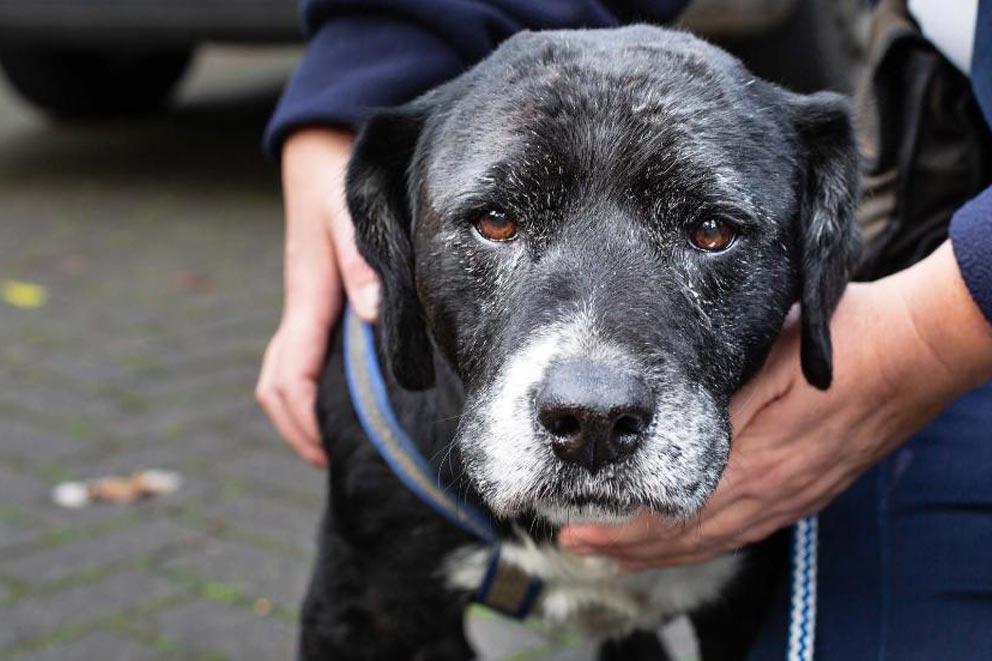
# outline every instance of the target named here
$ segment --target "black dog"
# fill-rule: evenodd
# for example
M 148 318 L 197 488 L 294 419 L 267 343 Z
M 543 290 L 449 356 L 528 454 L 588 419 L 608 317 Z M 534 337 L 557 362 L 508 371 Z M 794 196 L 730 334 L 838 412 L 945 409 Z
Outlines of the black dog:
M 565 623 L 608 641 L 655 628 L 671 615 L 693 611 L 720 596 L 740 569 L 740 557 L 726 556 L 702 565 L 624 576 L 606 560 L 583 560 L 555 548 L 552 535 L 564 521 L 621 521 L 644 507 L 682 521 L 699 512 L 719 480 L 730 451 L 729 398 L 761 366 L 792 302 L 802 302 L 802 367 L 809 382 L 825 389 L 832 379 L 828 321 L 851 271 L 858 247 L 851 215 L 856 184 L 856 158 L 846 103 L 832 93 L 801 97 L 756 78 L 726 53 L 684 33 L 641 26 L 615 30 L 519 34 L 466 74 L 405 106 L 373 115 L 358 138 L 348 177 L 348 199 L 361 252 L 383 281 L 379 342 L 397 415 L 445 480 L 504 525 L 506 559 L 546 582 L 537 611 L 550 623 Z M 462 659 L 472 655 L 462 633 L 462 612 L 481 576 L 486 555 L 476 542 L 435 514 L 399 484 L 360 430 L 343 384 L 339 342 L 322 379 L 319 413 L 332 461 L 329 497 L 316 569 L 303 609 L 301 653 L 305 659 Z

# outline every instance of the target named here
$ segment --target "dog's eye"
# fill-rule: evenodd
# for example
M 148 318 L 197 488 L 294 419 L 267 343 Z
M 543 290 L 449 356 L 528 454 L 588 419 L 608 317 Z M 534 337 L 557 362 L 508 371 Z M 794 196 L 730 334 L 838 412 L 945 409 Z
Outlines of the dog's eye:
M 493 210 L 479 216 L 475 222 L 475 228 L 481 236 L 488 240 L 498 242 L 503 242 L 513 240 L 517 234 L 517 222 L 500 211 Z
M 695 248 L 707 252 L 720 252 L 728 248 L 737 236 L 734 230 L 728 223 L 715 219 L 707 219 L 694 226 L 690 233 L 690 242 Z

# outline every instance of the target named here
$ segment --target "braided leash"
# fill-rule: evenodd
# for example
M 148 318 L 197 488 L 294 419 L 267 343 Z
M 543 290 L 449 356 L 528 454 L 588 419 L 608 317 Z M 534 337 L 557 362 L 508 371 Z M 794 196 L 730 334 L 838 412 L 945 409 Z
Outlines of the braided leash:
M 791 602 L 787 653 L 786 657 L 787 661 L 812 661 L 814 655 L 816 611 L 817 561 L 818 521 L 816 515 L 802 518 L 794 527 L 791 560 L 792 569 L 791 578 Z

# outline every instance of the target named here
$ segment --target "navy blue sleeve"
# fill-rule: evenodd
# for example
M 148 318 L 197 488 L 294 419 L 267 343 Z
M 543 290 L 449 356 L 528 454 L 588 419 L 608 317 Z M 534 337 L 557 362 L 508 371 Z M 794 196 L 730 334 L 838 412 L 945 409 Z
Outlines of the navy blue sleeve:
M 964 280 L 972 296 L 988 320 L 992 324 L 992 186 L 959 210 L 953 216 L 950 226 L 950 236 L 956 258 Z
M 331 126 L 354 127 L 368 108 L 400 104 L 455 76 L 490 53 L 499 43 L 520 30 L 532 30 L 614 26 L 639 20 L 662 22 L 672 19 L 690 0 L 302 0 L 301 6 L 304 31 L 308 44 L 304 57 L 287 86 L 265 133 L 264 146 L 270 157 L 276 158 L 287 135 L 304 126 Z
M 971 294 L 988 321 L 992 324 L 992 186 L 956 212 L 951 221 L 949 234 L 961 273 Z M 977 17 L 974 50 L 971 65 L 971 82 L 977 100 L 991 129 L 992 127 L 992 0 L 980 0 Z

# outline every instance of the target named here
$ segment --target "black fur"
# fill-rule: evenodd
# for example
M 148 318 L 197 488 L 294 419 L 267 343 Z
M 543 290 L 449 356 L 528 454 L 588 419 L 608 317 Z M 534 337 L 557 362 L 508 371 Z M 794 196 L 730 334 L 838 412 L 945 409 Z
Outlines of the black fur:
M 732 393 L 760 368 L 792 302 L 802 304 L 802 370 L 811 384 L 826 389 L 832 377 L 829 320 L 858 253 L 852 211 L 856 180 L 855 155 L 846 101 L 833 94 L 798 96 L 755 78 L 728 54 L 682 33 L 638 26 L 619 30 L 520 34 L 471 71 L 408 105 L 373 115 L 359 136 L 348 175 L 348 198 L 360 251 L 382 279 L 379 343 L 392 380 L 389 391 L 402 422 L 446 480 L 506 526 L 517 520 L 540 539 L 549 540 L 556 528 L 535 515 L 543 501 L 558 507 L 592 502 L 603 510 L 624 513 L 643 506 L 680 517 L 690 517 L 706 500 L 725 466 L 729 431 L 727 404 Z M 301 652 L 304 659 L 456 659 L 469 657 L 459 618 L 471 595 L 445 586 L 441 568 L 447 552 L 471 541 L 422 505 L 389 473 L 358 427 L 343 385 L 339 342 L 334 343 L 321 387 L 319 417 L 332 460 L 328 505 L 320 536 L 321 553 L 303 610 Z M 679 434 L 657 437 L 653 466 L 672 467 L 665 475 L 647 475 L 632 460 L 592 478 L 574 466 L 559 466 L 545 449 L 533 449 L 532 475 L 509 485 L 492 476 L 486 409 L 509 360 L 551 324 L 581 315 L 595 323 L 597 341 L 625 348 L 671 416 L 689 415 L 705 403 L 709 415 L 670 422 Z M 737 242 L 721 254 L 702 254 L 687 246 L 687 229 L 712 216 L 737 227 Z M 494 207 L 519 220 L 521 238 L 511 245 L 491 245 L 474 233 L 472 219 Z M 641 637 L 609 646 L 604 652 L 654 649 Z M 705 645 L 711 657 L 719 656 L 719 642 Z

